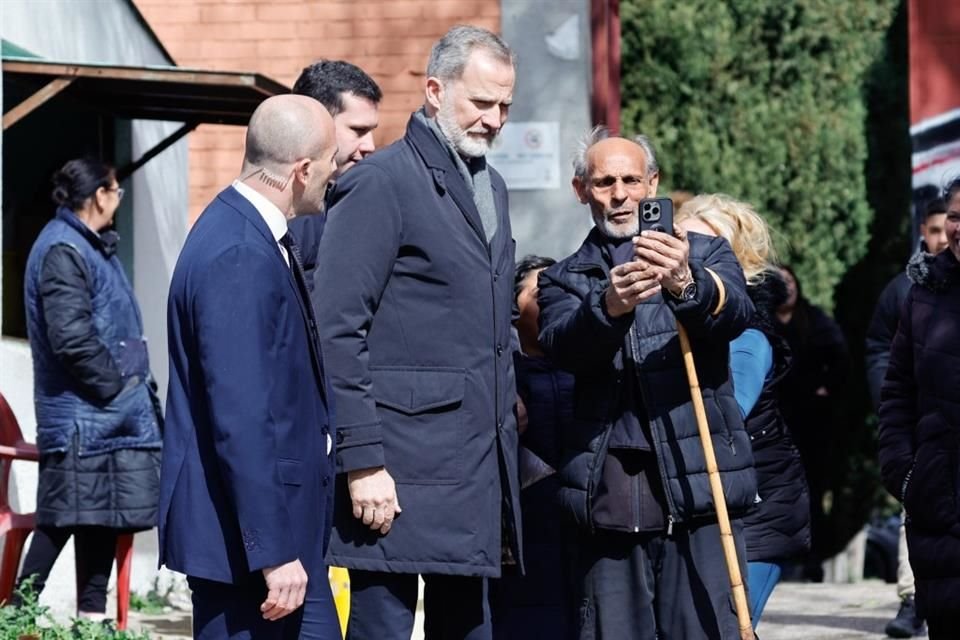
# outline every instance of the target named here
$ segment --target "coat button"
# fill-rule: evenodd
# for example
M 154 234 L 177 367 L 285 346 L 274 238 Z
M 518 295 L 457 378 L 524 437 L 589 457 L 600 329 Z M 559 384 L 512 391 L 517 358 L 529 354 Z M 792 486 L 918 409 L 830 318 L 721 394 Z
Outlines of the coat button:
M 498 357 L 502 356 L 503 350 L 502 346 L 498 344 L 496 347 L 496 352 Z
M 329 430 L 327 426 L 326 425 L 321 428 L 321 434 L 323 435 L 327 435 L 329 432 Z

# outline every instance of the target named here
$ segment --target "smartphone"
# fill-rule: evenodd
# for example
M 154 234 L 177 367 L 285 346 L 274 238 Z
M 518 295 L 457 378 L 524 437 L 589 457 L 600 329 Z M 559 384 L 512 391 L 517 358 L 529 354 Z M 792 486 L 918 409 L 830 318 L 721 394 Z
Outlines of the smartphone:
M 639 202 L 639 229 L 641 232 L 645 230 L 657 231 L 673 235 L 674 231 L 673 218 L 673 204 L 670 198 L 662 197 L 664 198 L 650 198 L 644 199 Z

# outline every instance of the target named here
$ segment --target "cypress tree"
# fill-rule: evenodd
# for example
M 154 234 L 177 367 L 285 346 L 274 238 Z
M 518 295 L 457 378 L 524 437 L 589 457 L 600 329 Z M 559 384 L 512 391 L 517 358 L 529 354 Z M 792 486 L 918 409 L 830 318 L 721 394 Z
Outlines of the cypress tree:
M 832 310 L 834 289 L 848 269 L 865 255 L 873 213 L 867 199 L 867 107 L 865 93 L 868 71 L 883 52 L 884 35 L 892 20 L 899 0 L 622 0 L 622 129 L 626 134 L 646 133 L 658 147 L 664 187 L 703 192 L 723 192 L 753 203 L 779 233 L 783 258 L 796 269 L 806 295 L 815 303 Z

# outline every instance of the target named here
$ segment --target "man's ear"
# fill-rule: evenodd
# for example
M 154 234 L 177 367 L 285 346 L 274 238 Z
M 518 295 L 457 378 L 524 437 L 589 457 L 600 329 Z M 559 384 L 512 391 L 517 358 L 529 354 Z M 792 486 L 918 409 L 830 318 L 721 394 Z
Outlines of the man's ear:
M 649 182 L 650 188 L 648 197 L 656 197 L 657 188 L 659 183 L 659 173 L 657 172 L 650 178 Z
M 308 184 L 310 175 L 314 168 L 310 159 L 308 158 L 304 158 L 297 162 L 294 167 L 294 177 L 304 186 Z
M 571 183 L 574 191 L 578 199 L 581 204 L 588 204 L 587 193 L 587 186 L 583 180 L 577 176 L 574 176 Z
M 425 97 L 428 104 L 435 110 L 439 110 L 443 101 L 445 88 L 443 82 L 436 77 L 430 76 L 427 80 L 425 88 Z

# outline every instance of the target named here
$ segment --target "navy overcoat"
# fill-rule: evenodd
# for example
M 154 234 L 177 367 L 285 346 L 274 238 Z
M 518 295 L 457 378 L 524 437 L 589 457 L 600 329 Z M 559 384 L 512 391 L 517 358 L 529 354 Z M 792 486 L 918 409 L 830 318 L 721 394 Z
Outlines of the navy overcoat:
M 514 255 L 505 182 L 490 169 L 499 228 L 488 245 L 471 192 L 444 143 L 422 122 L 412 117 L 403 139 L 370 156 L 349 171 L 339 182 L 320 245 L 314 284 L 314 300 L 337 413 L 337 480 L 333 536 L 327 560 L 332 564 L 361 570 L 493 577 L 500 575 L 503 542 L 515 548 L 519 525 L 515 385 L 511 351 L 511 319 Z M 353 517 L 344 472 L 383 465 L 394 478 L 402 511 L 387 536 L 373 532 Z

